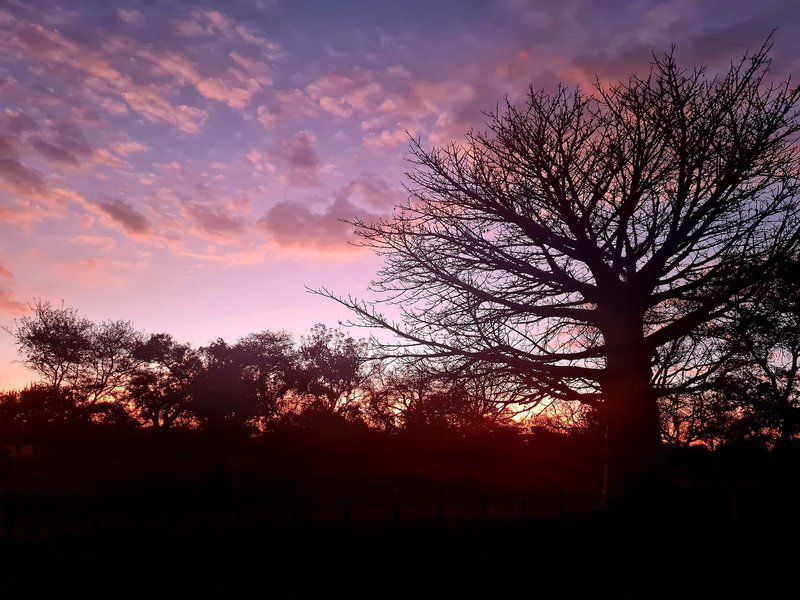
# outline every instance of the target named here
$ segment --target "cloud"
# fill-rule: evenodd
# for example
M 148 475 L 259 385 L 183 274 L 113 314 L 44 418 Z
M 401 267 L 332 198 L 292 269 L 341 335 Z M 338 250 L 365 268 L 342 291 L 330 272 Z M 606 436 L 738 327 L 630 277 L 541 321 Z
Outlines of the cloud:
M 25 166 L 20 161 L 16 149 L 9 138 L 0 135 L 0 183 L 6 190 L 16 194 L 35 194 L 40 195 L 46 193 L 47 187 L 44 177 L 40 172 Z
M 136 10 L 132 9 L 118 9 L 117 14 L 119 19 L 124 22 L 130 25 L 135 25 L 139 24 L 142 20 L 142 13 Z
M 207 117 L 206 111 L 183 104 L 173 104 L 169 98 L 173 88 L 140 81 L 122 73 L 110 61 L 115 52 L 129 54 L 131 41 L 120 38 L 105 39 L 102 52 L 95 51 L 53 29 L 46 28 L 39 24 L 22 20 L 5 13 L 0 22 L 0 51 L 22 56 L 25 61 L 39 63 L 40 67 L 52 71 L 54 77 L 59 77 L 74 89 L 81 90 L 92 102 L 114 114 L 120 114 L 120 98 L 129 109 L 151 122 L 166 122 L 187 133 L 197 133 Z M 75 82 L 75 74 L 82 74 L 85 79 L 81 82 Z M 46 143 L 42 147 L 47 153 Z
M 255 149 L 251 150 L 245 155 L 248 160 L 253 166 L 255 170 L 260 173 L 267 172 L 271 172 L 275 171 L 275 165 L 269 162 L 267 155 L 263 152 Z
M 350 117 L 354 114 L 368 111 L 376 105 L 377 99 L 384 94 L 384 88 L 377 82 L 372 80 L 372 74 L 368 72 L 358 72 L 354 77 L 341 74 L 331 74 L 324 76 L 307 86 L 306 91 L 309 98 L 323 110 L 337 117 Z
M 91 157 L 93 150 L 81 132 L 76 128 L 67 124 L 59 124 L 48 141 L 37 135 L 31 138 L 31 145 L 43 156 L 51 161 L 73 165 L 78 165 L 84 159 Z
M 122 142 L 118 142 L 113 144 L 109 147 L 111 151 L 118 155 L 126 157 L 133 154 L 144 152 L 150 148 L 148 145 L 135 141 L 126 141 Z
M 311 211 L 306 205 L 296 201 L 283 201 L 272 206 L 256 224 L 280 245 L 293 246 L 307 246 L 323 248 L 342 245 L 351 234 L 353 226 L 340 220 L 352 218 L 360 211 L 346 199 L 337 199 L 321 213 Z
M 162 96 L 164 92 L 154 85 L 148 85 L 128 89 L 122 92 L 122 97 L 130 108 L 147 120 L 153 122 L 166 122 L 186 133 L 193 134 L 198 133 L 208 117 L 208 113 L 201 109 L 183 104 L 174 106 Z
M 28 309 L 28 306 L 24 303 L 19 301 L 14 298 L 12 292 L 6 288 L 0 288 L 0 312 L 5 312 L 17 315 L 25 313 Z
M 257 119 L 266 130 L 270 130 L 274 128 L 277 123 L 278 119 L 276 115 L 270 111 L 267 107 L 263 106 L 259 106 L 257 110 Z
M 290 118 L 315 118 L 319 116 L 320 112 L 319 108 L 306 94 L 303 90 L 296 88 L 292 88 L 287 90 L 280 90 L 276 92 L 280 112 Z
M 113 238 L 106 236 L 99 236 L 87 234 L 83 234 L 74 237 L 69 241 L 76 243 L 80 243 L 94 247 L 105 253 L 112 251 L 116 247 L 117 243 Z
M 261 61 L 249 58 L 233 50 L 229 55 L 232 61 L 240 68 L 234 72 L 239 79 L 248 83 L 249 87 L 255 84 L 257 90 L 261 86 L 268 86 L 273 83 L 270 74 L 270 67 L 265 63 Z
M 20 194 L 34 193 L 35 194 L 44 194 L 47 189 L 45 181 L 41 173 L 24 165 L 17 160 L 7 157 L 0 157 L 0 178 L 7 189 L 15 193 Z
M 6 109 L 0 122 L 3 129 L 11 134 L 19 134 L 30 131 L 36 130 L 38 127 L 35 121 L 21 111 L 10 109 Z
M 151 49 L 139 51 L 138 55 L 149 62 L 157 73 L 176 78 L 183 83 L 194 86 L 197 91 L 206 98 L 226 104 L 232 108 L 241 109 L 249 104 L 253 93 L 263 85 L 271 85 L 271 80 L 266 73 L 267 69 L 266 64 L 245 57 L 235 52 L 231 53 L 231 58 L 240 68 L 232 71 L 246 87 L 241 87 L 228 82 L 219 77 L 208 77 L 201 75 L 194 63 L 187 57 L 175 51 L 169 51 L 158 53 Z M 247 69 L 244 73 L 242 68 Z
M 293 186 L 321 186 L 320 175 L 320 161 L 313 144 L 317 140 L 313 135 L 306 133 L 299 133 L 293 137 L 280 143 L 272 154 L 275 158 L 287 167 L 286 182 Z
M 245 229 L 245 221 L 241 218 L 233 215 L 227 210 L 217 210 L 198 204 L 190 204 L 186 206 L 186 212 L 201 229 L 208 233 L 215 234 L 235 234 L 242 233 Z
M 409 141 L 409 133 L 404 129 L 399 128 L 394 130 L 384 130 L 377 134 L 374 133 L 366 135 L 363 139 L 363 143 L 365 147 L 371 150 L 384 150 L 394 148 L 402 144 L 407 144 Z
M 376 210 L 382 213 L 390 212 L 396 206 L 402 203 L 406 196 L 402 191 L 392 187 L 385 178 L 375 175 L 365 175 L 349 182 L 341 188 L 337 194 L 337 198 L 342 198 L 371 210 Z
M 150 232 L 150 225 L 147 217 L 120 200 L 115 200 L 112 202 L 100 204 L 100 209 L 115 221 L 122 226 L 125 231 L 136 234 L 145 234 Z
M 348 221 L 359 219 L 368 222 L 374 221 L 391 211 L 393 207 L 401 202 L 404 195 L 389 185 L 383 178 L 373 175 L 367 175 L 350 181 L 337 192 L 333 201 L 321 211 L 313 211 L 306 204 L 296 201 L 282 201 L 272 206 L 257 222 L 258 227 L 269 234 L 272 239 L 280 245 L 330 249 L 334 247 L 345 248 L 353 233 L 353 226 Z
M 247 24 L 237 23 L 231 18 L 216 10 L 194 10 L 188 18 L 177 24 L 176 30 L 179 34 L 187 36 L 194 36 L 202 34 L 220 36 L 230 41 L 244 43 L 259 48 L 266 57 L 275 58 L 279 55 L 281 48 L 279 44 L 264 37 L 254 28 Z

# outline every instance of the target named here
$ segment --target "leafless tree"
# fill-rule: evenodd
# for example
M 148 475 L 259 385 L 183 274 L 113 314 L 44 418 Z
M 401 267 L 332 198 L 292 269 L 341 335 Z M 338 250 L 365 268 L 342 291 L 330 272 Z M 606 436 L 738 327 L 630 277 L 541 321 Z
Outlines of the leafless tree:
M 532 89 L 522 105 L 506 102 L 489 116 L 487 132 L 468 132 L 465 143 L 430 149 L 412 142 L 409 200 L 389 218 L 376 223 L 356 222 L 361 242 L 386 258 L 373 288 L 380 300 L 368 302 L 320 291 L 356 311 L 358 324 L 387 329 L 399 337 L 396 343 L 384 345 L 384 356 L 422 356 L 458 369 L 481 363 L 523 379 L 540 399 L 575 401 L 600 408 L 608 427 L 608 488 L 613 504 L 628 500 L 660 471 L 658 397 L 691 390 L 710 368 L 702 340 L 693 339 L 702 325 L 723 317 L 757 294 L 774 274 L 774 265 L 798 246 L 800 158 L 797 145 L 799 88 L 788 82 L 775 84 L 768 82 L 770 40 L 761 49 L 732 64 L 728 72 L 714 77 L 703 68 L 681 68 L 672 52 L 655 59 L 648 74 L 612 85 L 597 84 L 592 95 L 561 88 L 552 95 Z M 667 347 L 681 345 L 680 360 L 654 382 L 654 369 Z M 392 304 L 403 316 L 396 320 L 385 315 L 380 303 Z

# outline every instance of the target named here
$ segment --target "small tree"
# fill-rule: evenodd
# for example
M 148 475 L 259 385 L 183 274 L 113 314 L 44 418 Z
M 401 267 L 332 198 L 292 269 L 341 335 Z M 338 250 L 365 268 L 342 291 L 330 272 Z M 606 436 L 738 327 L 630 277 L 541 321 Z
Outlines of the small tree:
M 281 400 L 296 383 L 297 375 L 296 357 L 292 336 L 286 332 L 264 331 L 250 334 L 238 340 L 232 349 L 234 359 L 240 366 L 244 379 L 252 385 L 259 405 L 258 412 L 263 425 L 277 415 L 280 409 Z
M 363 359 L 366 352 L 365 345 L 338 329 L 329 328 L 320 323 L 313 327 L 308 335 L 302 338 L 297 354 L 298 364 L 296 390 L 312 400 L 309 408 L 331 414 L 353 417 L 359 416 L 361 409 L 359 405 L 360 394 L 359 386 L 366 381 L 368 375 Z
M 220 338 L 207 346 L 200 348 L 199 353 L 202 360 L 202 368 L 193 378 L 191 409 L 206 431 L 224 435 L 243 436 L 254 427 L 253 421 L 258 415 L 259 404 L 255 386 L 247 379 L 233 347 Z
M 130 378 L 139 364 L 134 352 L 141 341 L 141 336 L 128 321 L 107 321 L 97 324 L 84 317 L 75 309 L 67 307 L 55 307 L 47 302 L 37 300 L 30 306 L 32 314 L 21 318 L 11 332 L 15 338 L 25 365 L 40 375 L 44 384 L 50 387 L 56 397 L 62 395 L 67 388 L 74 401 L 88 412 L 101 412 L 110 408 L 118 396 L 122 394 Z
M 91 349 L 93 323 L 80 315 L 76 309 L 67 307 L 54 307 L 48 302 L 36 299 L 30 306 L 31 314 L 21 317 L 9 331 L 15 339 L 24 365 L 40 375 L 43 383 L 49 387 L 56 396 L 60 395 L 63 387 L 75 383 L 79 378 L 82 366 L 86 361 Z
M 776 277 L 772 284 L 755 302 L 741 306 L 730 329 L 734 345 L 738 351 L 734 359 L 735 367 L 729 377 L 737 388 L 741 407 L 747 414 L 754 427 L 767 431 L 781 444 L 788 445 L 800 431 L 800 263 L 795 259 L 779 265 Z
M 179 344 L 168 334 L 152 334 L 136 348 L 135 354 L 140 364 L 130 380 L 127 390 L 127 399 L 136 408 L 140 420 L 156 429 L 169 429 L 179 424 L 191 422 L 190 402 L 195 378 L 202 368 L 202 362 L 197 353 L 187 344 Z
M 142 340 L 142 334 L 135 330 L 131 322 L 122 320 L 106 321 L 91 326 L 88 333 L 88 346 L 77 369 L 73 385 L 80 393 L 86 404 L 96 407 L 110 400 L 113 401 L 122 395 L 132 376 L 136 371 L 140 364 L 136 351 Z

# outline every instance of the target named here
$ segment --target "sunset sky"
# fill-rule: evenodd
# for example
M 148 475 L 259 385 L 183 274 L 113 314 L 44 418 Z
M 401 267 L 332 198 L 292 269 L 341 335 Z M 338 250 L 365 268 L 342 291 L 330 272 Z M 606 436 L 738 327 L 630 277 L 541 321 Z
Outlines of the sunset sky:
M 34 297 L 77 307 L 94 320 L 128 318 L 144 331 L 171 331 L 179 340 L 202 344 L 217 336 L 231 339 L 260 329 L 285 329 L 300 334 L 319 321 L 332 325 L 347 315 L 332 302 L 305 292 L 305 285 L 362 295 L 380 260 L 348 244 L 351 229 L 338 219 L 386 215 L 406 197 L 403 187 L 408 132 L 430 145 L 457 139 L 505 94 L 518 99 L 528 86 L 589 85 L 595 76 L 614 80 L 646 67 L 652 53 L 676 43 L 680 59 L 690 64 L 702 61 L 714 69 L 762 41 L 777 26 L 774 73 L 800 73 L 800 2 L 790 0 L 766 2 L 679 0 L 627 2 L 561 0 L 342 2 L 265 1 L 215 2 L 15 2 L 0 2 L 0 325 L 10 326 Z M 21 386 L 33 377 L 18 364 L 10 336 L 0 331 L 0 388 Z

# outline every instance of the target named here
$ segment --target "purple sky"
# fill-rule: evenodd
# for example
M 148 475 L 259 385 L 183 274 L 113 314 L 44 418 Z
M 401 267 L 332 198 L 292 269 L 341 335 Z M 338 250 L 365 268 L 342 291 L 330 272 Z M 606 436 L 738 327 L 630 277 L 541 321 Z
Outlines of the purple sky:
M 627 2 L 564 0 L 350 2 L 244 1 L 179 3 L 174 1 L 22 2 L 8 0 L 0 4 L 0 325 L 10 325 L 34 297 L 77 307 L 92 319 L 127 318 L 146 331 L 171 331 L 179 340 L 202 344 L 217 336 L 231 339 L 260 329 L 286 329 L 301 334 L 317 321 L 333 325 L 346 315 L 333 303 L 305 292 L 305 285 L 363 295 L 379 259 L 347 244 L 351 231 L 339 218 L 384 216 L 405 196 L 402 185 L 408 131 L 430 145 L 457 139 L 505 94 L 517 99 L 531 82 L 538 87 L 588 85 L 595 75 L 612 80 L 646 68 L 652 52 L 677 44 L 680 60 L 719 68 L 779 27 L 774 53 L 776 74 L 800 73 L 800 5 L 799 1 L 679 0 Z M 18 364 L 10 336 L 0 332 L 0 388 L 20 386 L 33 377 Z

